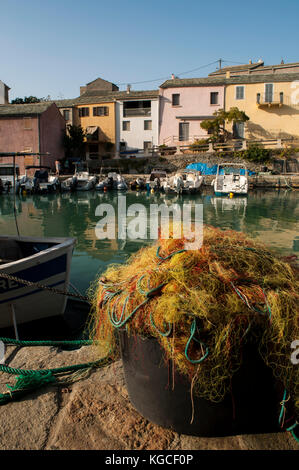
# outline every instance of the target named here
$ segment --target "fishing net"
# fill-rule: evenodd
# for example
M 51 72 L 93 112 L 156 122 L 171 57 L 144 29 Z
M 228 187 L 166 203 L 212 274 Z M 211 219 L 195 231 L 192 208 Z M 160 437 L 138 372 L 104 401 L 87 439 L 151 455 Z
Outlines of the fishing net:
M 153 246 L 142 248 L 124 265 L 112 265 L 102 277 L 98 279 L 92 289 L 93 317 L 92 337 L 106 346 L 106 350 L 111 355 L 117 352 L 117 329 L 126 328 L 128 334 L 137 334 L 146 337 L 156 337 L 165 352 L 165 360 L 172 360 L 180 373 L 188 377 L 195 393 L 213 402 L 221 402 L 229 390 L 232 376 L 242 365 L 242 348 L 247 342 L 254 341 L 264 362 L 271 368 L 274 376 L 284 387 L 298 413 L 299 407 L 298 380 L 298 366 L 291 361 L 291 343 L 299 338 L 298 317 L 298 306 L 299 282 L 298 269 L 289 260 L 283 259 L 260 243 L 239 232 L 222 230 L 205 225 L 203 246 L 199 249 L 185 251 L 185 239 L 159 239 Z

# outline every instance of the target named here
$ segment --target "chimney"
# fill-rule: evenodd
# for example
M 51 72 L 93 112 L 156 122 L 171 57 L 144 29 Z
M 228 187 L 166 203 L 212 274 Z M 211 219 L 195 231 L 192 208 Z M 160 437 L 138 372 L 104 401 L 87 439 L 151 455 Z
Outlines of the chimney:
M 175 79 L 175 75 L 173 73 L 171 76 L 172 81 L 173 80 Z
M 230 72 L 231 71 L 226 71 L 226 78 L 229 79 L 231 77 Z
M 284 64 L 284 60 L 282 58 L 281 63 L 282 66 Z
M 250 66 L 252 64 L 252 60 L 250 58 L 249 63 Z
M 131 85 L 129 84 L 127 84 L 127 90 L 126 90 L 128 94 L 130 93 L 131 89 Z

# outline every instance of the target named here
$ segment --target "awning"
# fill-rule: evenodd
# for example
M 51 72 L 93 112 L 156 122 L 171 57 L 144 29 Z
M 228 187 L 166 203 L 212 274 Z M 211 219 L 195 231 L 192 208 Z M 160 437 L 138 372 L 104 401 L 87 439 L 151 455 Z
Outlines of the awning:
M 87 135 L 91 135 L 95 134 L 96 130 L 97 132 L 98 126 L 90 126 L 86 128 L 86 133 Z

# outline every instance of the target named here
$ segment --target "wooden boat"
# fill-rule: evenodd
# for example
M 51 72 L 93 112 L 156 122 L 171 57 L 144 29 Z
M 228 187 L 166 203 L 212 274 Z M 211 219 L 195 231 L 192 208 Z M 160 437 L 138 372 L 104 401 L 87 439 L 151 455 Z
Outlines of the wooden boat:
M 0 235 L 0 329 L 35 320 L 63 314 L 66 308 L 67 296 L 44 290 L 36 286 L 30 287 L 5 277 L 6 274 L 17 278 L 66 291 L 69 285 L 72 254 L 76 240 L 72 238 L 45 238 L 6 236 Z

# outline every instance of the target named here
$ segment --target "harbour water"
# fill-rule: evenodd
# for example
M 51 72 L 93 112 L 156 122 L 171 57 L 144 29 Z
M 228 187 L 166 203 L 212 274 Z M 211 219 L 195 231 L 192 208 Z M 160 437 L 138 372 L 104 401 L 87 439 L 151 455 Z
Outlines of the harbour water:
M 95 229 L 100 219 L 95 210 L 100 203 L 111 204 L 117 213 L 118 193 L 102 193 L 94 191 L 90 192 L 24 196 L 16 197 L 16 209 L 18 226 L 21 236 L 75 237 L 77 242 L 72 261 L 71 282 L 84 294 L 97 274 L 103 272 L 110 263 L 124 263 L 129 256 L 145 245 L 151 243 L 151 239 L 131 240 L 98 240 Z M 191 196 L 167 196 L 163 194 L 153 194 L 129 192 L 121 194 L 126 197 L 127 206 L 138 202 L 149 209 L 150 204 L 168 204 L 199 203 L 203 204 L 204 223 L 226 229 L 242 231 L 278 250 L 285 255 L 299 254 L 299 192 L 289 190 L 279 191 L 260 190 L 249 193 L 248 197 L 237 197 L 231 198 L 216 197 L 208 190 L 204 190 L 202 194 Z M 1 196 L 0 201 L 0 233 L 11 235 L 16 233 L 13 196 Z

